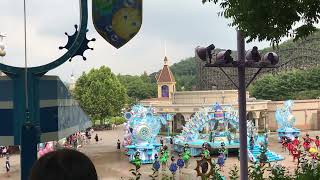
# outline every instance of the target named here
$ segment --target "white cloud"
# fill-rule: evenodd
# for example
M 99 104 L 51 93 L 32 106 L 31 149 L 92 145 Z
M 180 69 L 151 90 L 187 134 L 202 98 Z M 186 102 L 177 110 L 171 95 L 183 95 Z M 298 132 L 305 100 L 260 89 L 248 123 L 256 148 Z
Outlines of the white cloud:
M 89 50 L 84 55 L 89 59 L 84 62 L 78 57 L 74 58 L 71 63 L 67 62 L 58 68 L 48 73 L 51 74 L 57 74 L 64 80 L 69 80 L 70 75 L 73 71 L 78 77 L 84 71 L 105 65 L 111 68 L 113 72 L 125 74 L 141 74 L 145 70 L 149 73 L 159 70 L 163 66 L 164 50 L 164 43 L 166 40 L 167 48 L 167 55 L 171 63 L 173 63 L 187 57 L 194 56 L 194 48 L 199 45 L 204 46 L 213 43 L 220 48 L 227 48 L 236 49 L 236 33 L 233 27 L 227 27 L 228 21 L 222 17 L 218 17 L 217 12 L 221 10 L 211 3 L 203 5 L 200 0 L 144 0 L 144 12 L 143 16 L 144 20 L 141 30 L 131 41 L 119 50 L 115 49 L 100 37 L 92 26 L 91 15 L 89 21 L 89 29 L 88 38 L 94 37 L 98 40 L 89 45 L 95 48 L 94 52 Z M 73 25 L 79 21 L 78 0 L 57 0 L 53 1 L 47 0 L 28 0 L 28 57 L 30 65 L 40 65 L 49 62 L 62 55 L 64 51 L 59 51 L 58 47 L 66 43 L 67 38 L 64 34 L 65 30 L 70 34 L 74 32 Z M 6 64 L 23 66 L 24 44 L 23 37 L 23 1 L 19 0 L 1 0 L 0 5 L 1 9 L 0 14 L 1 19 L 0 32 L 5 32 L 9 35 L 5 40 L 7 44 L 7 55 L 3 60 Z M 265 42 L 263 43 L 254 43 L 262 48 L 270 45 Z M 250 44 L 246 47 L 251 48 L 254 44 Z

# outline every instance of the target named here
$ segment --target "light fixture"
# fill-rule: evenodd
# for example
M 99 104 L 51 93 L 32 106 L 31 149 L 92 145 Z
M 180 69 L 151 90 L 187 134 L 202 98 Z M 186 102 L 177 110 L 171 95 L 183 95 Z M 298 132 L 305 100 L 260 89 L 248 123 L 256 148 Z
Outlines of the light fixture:
M 210 64 L 211 64 L 212 56 L 212 52 L 215 48 L 216 47 L 212 44 L 207 47 L 199 47 L 201 46 L 196 47 L 195 52 L 196 56 L 203 61 L 205 61 Z

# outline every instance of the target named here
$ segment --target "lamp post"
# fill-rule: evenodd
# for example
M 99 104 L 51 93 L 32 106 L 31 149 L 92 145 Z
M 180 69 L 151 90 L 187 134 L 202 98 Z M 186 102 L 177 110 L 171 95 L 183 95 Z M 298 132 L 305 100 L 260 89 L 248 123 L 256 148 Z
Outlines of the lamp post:
M 234 62 L 231 56 L 232 51 L 230 50 L 222 51 L 217 53 L 214 60 L 212 52 L 216 47 L 212 44 L 205 48 L 201 47 L 197 47 L 195 51 L 198 58 L 206 62 L 205 67 L 214 67 L 219 68 L 238 90 L 239 119 L 240 148 L 240 180 L 248 180 L 248 164 L 247 131 L 246 108 L 246 89 L 261 71 L 264 68 L 275 68 L 279 60 L 278 56 L 274 52 L 270 52 L 266 53 L 263 57 L 261 57 L 256 46 L 250 51 L 245 52 L 245 44 L 244 39 L 240 31 L 237 31 L 237 44 L 238 60 Z M 226 72 L 221 67 L 238 68 L 238 84 L 236 84 Z M 254 68 L 258 69 L 258 70 L 247 84 L 246 82 L 245 75 L 246 68 Z

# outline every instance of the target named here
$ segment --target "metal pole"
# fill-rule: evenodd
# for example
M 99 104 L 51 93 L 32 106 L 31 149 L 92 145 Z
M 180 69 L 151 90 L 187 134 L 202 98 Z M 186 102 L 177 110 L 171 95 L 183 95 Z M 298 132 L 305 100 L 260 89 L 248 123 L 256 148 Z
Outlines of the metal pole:
M 21 167 L 21 180 L 29 180 L 30 171 L 33 165 L 37 160 L 37 144 L 40 139 L 39 129 L 40 117 L 40 111 L 39 88 L 39 79 L 29 72 L 28 71 L 28 76 L 27 81 L 29 85 L 28 98 L 29 98 L 28 105 L 29 109 L 26 113 L 25 118 L 26 119 L 23 123 L 21 129 L 21 155 L 20 159 Z M 22 71 L 21 73 L 22 78 L 24 73 Z
M 238 59 L 239 63 L 238 70 L 238 76 L 239 84 L 238 93 L 239 115 L 239 122 L 240 144 L 240 179 L 243 180 L 247 180 L 248 178 L 248 164 L 247 143 L 247 132 L 246 111 L 246 92 L 245 71 L 245 42 L 243 36 L 242 36 L 240 31 L 238 29 L 237 34 L 237 43 Z

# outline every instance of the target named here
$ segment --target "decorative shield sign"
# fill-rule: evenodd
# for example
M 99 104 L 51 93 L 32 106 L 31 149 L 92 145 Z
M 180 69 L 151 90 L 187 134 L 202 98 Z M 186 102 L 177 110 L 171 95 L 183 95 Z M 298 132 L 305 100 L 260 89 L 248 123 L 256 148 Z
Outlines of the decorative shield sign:
M 92 11 L 93 23 L 98 33 L 106 40 L 112 45 L 117 48 L 121 47 L 133 38 L 141 28 L 142 20 L 142 0 L 92 0 Z

